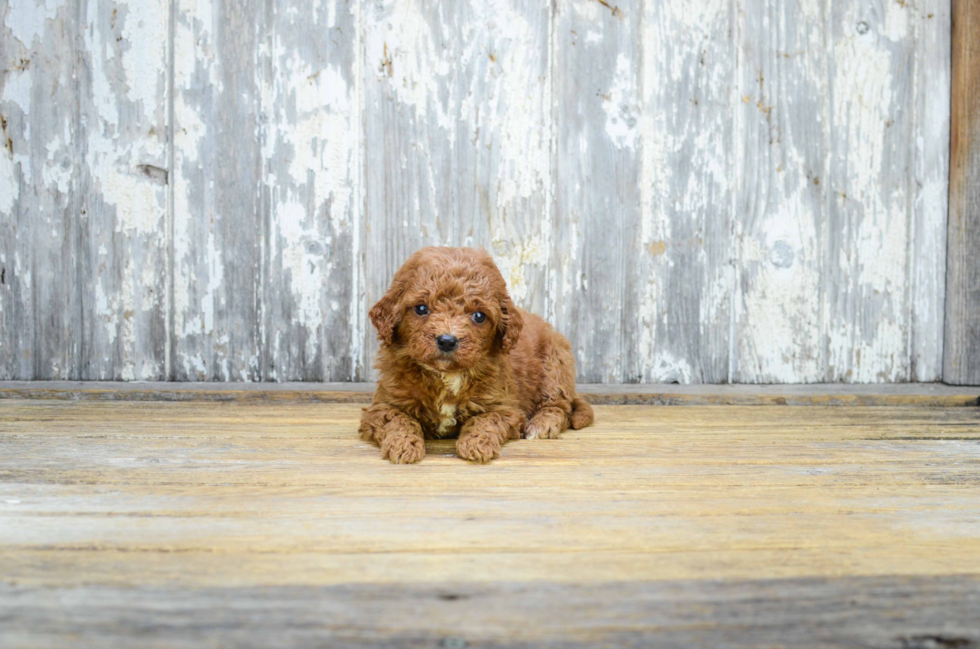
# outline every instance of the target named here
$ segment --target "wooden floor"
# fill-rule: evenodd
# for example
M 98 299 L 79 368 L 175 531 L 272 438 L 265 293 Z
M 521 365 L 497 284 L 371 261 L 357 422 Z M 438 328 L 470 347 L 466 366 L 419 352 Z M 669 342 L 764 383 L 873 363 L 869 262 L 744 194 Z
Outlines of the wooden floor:
M 122 402 L 0 399 L 0 646 L 255 646 L 631 646 L 726 647 L 745 646 L 980 647 L 980 407 L 596 406 L 598 425 L 560 439 L 513 442 L 491 466 L 471 465 L 454 457 L 452 441 L 428 443 L 426 460 L 415 466 L 393 466 L 357 437 L 358 404 L 222 402 Z

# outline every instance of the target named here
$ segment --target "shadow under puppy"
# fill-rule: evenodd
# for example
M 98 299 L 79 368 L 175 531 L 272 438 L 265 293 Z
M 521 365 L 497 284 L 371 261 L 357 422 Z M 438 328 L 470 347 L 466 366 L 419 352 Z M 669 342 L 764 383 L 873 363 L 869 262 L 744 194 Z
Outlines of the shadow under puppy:
M 523 436 L 530 438 L 556 438 L 567 428 L 579 429 L 594 423 L 593 409 L 575 393 L 575 362 L 568 340 L 541 318 L 517 308 L 510 299 L 500 271 L 486 252 L 467 248 L 428 247 L 415 252 L 395 274 L 389 290 L 369 312 L 381 344 L 375 366 L 381 374 L 371 407 L 364 409 L 359 430 L 362 438 L 380 445 L 382 456 L 394 463 L 415 463 L 425 456 L 424 439 L 457 436 L 456 451 L 464 459 L 485 463 L 498 456 L 503 442 Z

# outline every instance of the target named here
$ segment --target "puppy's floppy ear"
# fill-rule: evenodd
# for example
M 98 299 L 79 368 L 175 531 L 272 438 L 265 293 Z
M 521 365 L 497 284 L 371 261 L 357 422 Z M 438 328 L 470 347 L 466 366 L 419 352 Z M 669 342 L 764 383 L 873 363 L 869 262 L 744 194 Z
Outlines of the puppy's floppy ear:
M 400 282 L 394 282 L 389 290 L 369 311 L 369 316 L 378 333 L 378 338 L 384 345 L 391 345 L 393 341 L 394 331 L 401 319 L 401 314 L 398 308 L 398 302 L 401 292 L 401 286 Z
M 520 313 L 507 294 L 500 301 L 500 305 L 502 316 L 497 325 L 497 329 L 501 344 L 501 349 L 505 354 L 512 350 L 518 339 L 523 327 L 523 320 Z

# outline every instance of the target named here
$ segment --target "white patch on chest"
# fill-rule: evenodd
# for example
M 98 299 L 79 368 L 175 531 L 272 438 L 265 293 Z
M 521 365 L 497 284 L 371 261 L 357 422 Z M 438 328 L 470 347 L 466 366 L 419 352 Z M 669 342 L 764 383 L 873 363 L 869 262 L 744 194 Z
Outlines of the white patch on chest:
M 422 365 L 428 370 L 438 375 L 444 386 L 444 390 L 437 400 L 436 406 L 439 410 L 439 424 L 434 433 L 436 437 L 441 438 L 451 434 L 458 421 L 456 417 L 458 404 L 448 399 L 458 396 L 465 386 L 466 381 L 465 374 L 461 372 L 443 372 L 426 365 Z
M 441 378 L 446 388 L 451 394 L 456 395 L 462 390 L 464 380 L 463 377 L 460 373 L 442 373 Z
M 456 424 L 457 422 L 455 417 L 456 409 L 456 404 L 448 403 L 442 403 L 440 410 L 441 417 L 437 433 L 441 437 L 449 433 Z

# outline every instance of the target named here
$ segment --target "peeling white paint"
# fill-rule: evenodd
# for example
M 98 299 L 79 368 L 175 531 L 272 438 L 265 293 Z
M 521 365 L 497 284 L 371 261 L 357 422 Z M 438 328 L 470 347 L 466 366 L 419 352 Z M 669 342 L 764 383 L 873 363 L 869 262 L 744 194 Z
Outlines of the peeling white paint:
M 8 216 L 12 214 L 14 204 L 18 201 L 20 193 L 20 188 L 13 159 L 7 150 L 0 150 L 0 214 Z
M 916 378 L 936 379 L 942 351 L 942 306 L 948 125 L 948 50 L 941 3 L 833 4 L 810 0 L 787 5 L 731 5 L 727 0 L 641 4 L 644 15 L 617 15 L 593 0 L 560 5 L 498 1 L 432 8 L 417 0 L 343 4 L 317 0 L 312 13 L 341 56 L 325 56 L 289 30 L 307 17 L 300 3 L 286 4 L 246 43 L 215 42 L 223 10 L 209 2 L 178 1 L 175 8 L 173 243 L 175 365 L 189 377 L 239 379 L 259 375 L 257 351 L 240 343 L 246 323 L 225 304 L 232 260 L 213 224 L 215 185 L 224 152 L 215 147 L 227 79 L 255 62 L 255 79 L 235 78 L 236 91 L 259 103 L 258 138 L 257 189 L 271 220 L 260 269 L 272 282 L 258 298 L 270 379 L 293 378 L 291 361 L 335 367 L 320 345 L 333 322 L 350 323 L 355 372 L 364 346 L 364 317 L 384 255 L 402 255 L 414 242 L 484 245 L 491 249 L 517 302 L 562 321 L 582 358 L 604 377 L 617 377 L 627 367 L 643 380 L 698 381 L 717 356 L 731 356 L 735 379 L 883 381 Z M 99 371 L 107 378 L 139 378 L 160 370 L 144 349 L 149 313 L 162 303 L 157 259 L 166 245 L 167 189 L 138 172 L 143 163 L 167 169 L 164 125 L 169 4 L 157 0 L 119 5 L 110 33 L 105 6 L 87 2 L 83 19 L 81 130 L 41 128 L 33 93 L 47 78 L 41 57 L 3 77 L 2 112 L 11 119 L 14 156 L 0 149 L 0 214 L 7 216 L 22 203 L 37 219 L 39 238 L 59 242 L 65 235 L 48 203 L 29 195 L 34 172 L 40 196 L 67 196 L 78 187 L 98 231 L 115 230 L 112 244 L 99 242 L 100 271 L 91 291 L 97 326 Z M 626 314 L 614 299 L 573 323 L 571 311 L 609 286 L 597 277 L 595 234 L 606 220 L 623 231 L 629 287 L 619 293 L 636 312 Z M 61 0 L 9 0 L 4 26 L 15 49 L 44 47 L 66 17 Z M 583 163 L 640 179 L 638 219 L 579 200 L 608 190 L 577 168 Z M 369 182 L 363 126 L 382 112 L 397 142 L 389 151 L 392 186 Z M 570 47 L 569 19 L 576 23 L 575 47 L 589 54 L 581 70 L 554 71 Z M 592 338 L 598 330 L 631 332 L 612 355 Z M 706 230 L 735 218 L 727 243 L 705 240 Z M 898 167 L 896 142 L 914 144 L 907 173 Z M 19 290 L 36 281 L 14 252 Z M 256 60 L 219 60 L 240 44 Z M 404 230 L 377 235 L 382 216 Z M 732 322 L 730 341 L 718 336 L 720 322 Z M 841 232 L 828 232 L 828 209 L 835 215 Z M 561 130 L 583 114 L 586 120 L 576 131 Z M 605 193 L 614 205 L 624 186 Z
M 447 95 L 441 91 L 442 84 L 454 75 L 454 62 L 442 52 L 444 45 L 452 42 L 456 27 L 446 21 L 444 6 L 436 5 L 437 9 L 421 5 L 418 0 L 383 0 L 375 3 L 376 21 L 369 22 L 365 41 L 368 65 L 373 66 L 377 80 L 386 83 L 401 104 L 416 111 L 417 119 L 439 125 L 451 144 L 455 142 L 456 132 L 455 106 L 452 99 L 444 100 Z
M 123 65 L 128 86 L 127 96 L 130 101 L 140 105 L 145 115 L 150 115 L 158 109 L 164 78 L 161 74 L 161 61 L 166 60 L 166 50 L 169 3 L 151 0 L 140 0 L 125 4 L 126 11 L 121 35 L 127 46 L 123 51 Z
M 631 61 L 627 55 L 621 52 L 618 56 L 610 87 L 603 97 L 603 109 L 606 114 L 605 130 L 609 137 L 616 147 L 634 149 L 636 144 L 638 119 L 641 112 L 637 97 L 636 78 L 633 72 Z
M 527 304 L 533 286 L 528 272 L 530 268 L 545 269 L 550 258 L 550 233 L 541 230 L 523 241 L 511 241 L 497 230 L 493 236 L 494 259 L 507 284 L 509 296 L 518 304 Z
M 71 162 L 71 149 L 68 143 L 71 137 L 66 135 L 64 141 L 59 135 L 46 145 L 47 155 L 47 163 L 42 168 L 42 177 L 46 185 L 65 195 L 70 189 L 73 169 Z
M 31 94 L 33 86 L 31 72 L 27 69 L 21 70 L 9 70 L 5 74 L 2 98 L 0 100 L 4 103 L 9 103 L 17 106 L 24 116 L 30 115 L 31 109 Z
M 314 332 L 325 318 L 321 300 L 324 274 L 323 267 L 324 260 L 323 255 L 309 254 L 307 244 L 315 241 L 316 227 L 310 229 L 304 225 L 307 219 L 306 209 L 304 205 L 294 202 L 279 203 L 275 221 L 281 242 L 282 268 L 287 271 L 292 298 L 295 305 L 294 315 L 298 323 Z
M 8 0 L 8 10 L 4 25 L 10 29 L 12 35 L 22 43 L 24 47 L 30 49 L 35 39 L 43 37 L 47 21 L 52 21 L 57 17 L 58 11 L 65 4 L 64 0 L 44 0 L 40 3 L 36 0 Z

